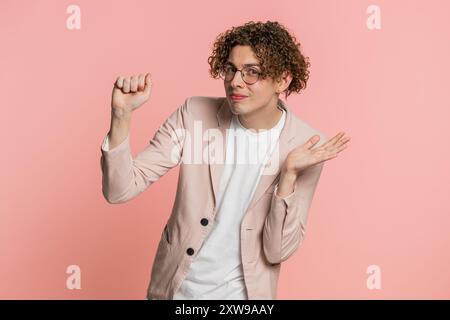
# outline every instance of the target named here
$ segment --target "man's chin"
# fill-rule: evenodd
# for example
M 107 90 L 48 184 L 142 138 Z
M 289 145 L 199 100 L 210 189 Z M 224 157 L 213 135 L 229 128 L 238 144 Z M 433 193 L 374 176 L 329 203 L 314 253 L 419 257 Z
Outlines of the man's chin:
M 237 102 L 230 101 L 229 106 L 230 104 L 230 111 L 234 114 L 236 115 L 240 114 L 244 114 L 246 112 L 244 112 L 242 107 L 240 103 L 235 103 Z
M 232 107 L 230 107 L 230 110 L 232 114 L 236 115 L 240 115 L 242 113 Z

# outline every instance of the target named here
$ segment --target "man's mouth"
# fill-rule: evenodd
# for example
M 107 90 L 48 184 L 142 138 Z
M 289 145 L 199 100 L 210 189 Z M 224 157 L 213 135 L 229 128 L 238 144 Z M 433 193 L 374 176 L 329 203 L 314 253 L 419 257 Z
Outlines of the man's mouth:
M 245 99 L 246 97 L 247 99 L 247 96 L 235 94 L 231 94 L 230 97 L 232 100 L 236 100 L 236 101 Z

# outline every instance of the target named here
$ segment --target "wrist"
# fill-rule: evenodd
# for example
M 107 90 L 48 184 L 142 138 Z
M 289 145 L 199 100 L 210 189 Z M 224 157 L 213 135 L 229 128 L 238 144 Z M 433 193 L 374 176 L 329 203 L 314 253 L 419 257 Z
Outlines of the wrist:
M 112 118 L 122 120 L 127 120 L 131 118 L 132 111 L 130 110 L 125 109 L 121 108 L 112 108 L 111 111 Z
M 293 193 L 295 189 L 295 185 L 297 177 L 296 175 L 290 172 L 286 171 L 283 170 L 281 176 L 280 175 L 280 180 L 278 184 L 278 189 L 276 195 L 279 197 L 283 198 Z
M 286 168 L 283 168 L 281 172 L 281 178 L 282 176 L 283 180 L 294 181 L 296 180 L 298 175 L 295 172 L 287 170 Z

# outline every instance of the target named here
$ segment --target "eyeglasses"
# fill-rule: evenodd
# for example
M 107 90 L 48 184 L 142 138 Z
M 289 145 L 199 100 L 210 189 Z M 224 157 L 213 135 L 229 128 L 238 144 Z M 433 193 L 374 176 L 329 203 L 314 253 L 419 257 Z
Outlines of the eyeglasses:
M 221 78 L 226 81 L 230 81 L 234 78 L 236 71 L 240 71 L 242 79 L 246 84 L 250 85 L 255 83 L 258 81 L 261 74 L 258 70 L 249 66 L 247 66 L 241 69 L 242 70 L 237 69 L 233 66 L 229 65 L 226 65 L 220 72 L 219 74 L 220 78 Z

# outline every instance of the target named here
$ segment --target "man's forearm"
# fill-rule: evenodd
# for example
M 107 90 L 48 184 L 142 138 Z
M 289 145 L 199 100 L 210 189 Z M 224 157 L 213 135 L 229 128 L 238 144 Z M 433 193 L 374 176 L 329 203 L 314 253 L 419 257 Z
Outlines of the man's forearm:
M 124 141 L 129 133 L 131 121 L 131 117 L 132 113 L 131 112 L 112 108 L 111 113 L 111 121 L 110 130 L 108 134 L 109 146 L 110 150 L 117 146 Z

